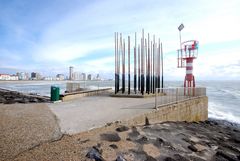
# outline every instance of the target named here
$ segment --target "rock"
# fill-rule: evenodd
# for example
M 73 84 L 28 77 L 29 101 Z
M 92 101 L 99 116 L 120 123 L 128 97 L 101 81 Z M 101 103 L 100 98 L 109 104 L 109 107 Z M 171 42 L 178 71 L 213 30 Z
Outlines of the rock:
M 17 102 L 21 102 L 22 100 L 22 98 L 14 98 L 14 101 Z
M 121 156 L 117 156 L 116 161 L 127 161 L 125 158 Z
M 189 159 L 185 158 L 185 157 L 179 154 L 174 154 L 174 159 L 177 161 L 189 161 Z
M 39 102 L 37 98 L 30 98 L 29 102 L 36 103 L 38 103 Z
M 5 104 L 12 104 L 16 103 L 14 100 L 10 99 L 9 99 L 5 101 Z
M 199 157 L 194 156 L 190 156 L 191 161 L 207 161 Z
M 197 151 L 202 151 L 207 149 L 207 147 L 200 144 L 195 144 L 197 145 L 193 145 L 196 147 Z
M 127 141 L 132 141 L 131 138 L 127 137 L 129 138 L 126 138 Z
M 107 134 L 102 134 L 100 135 L 102 140 L 108 141 L 111 142 L 117 142 L 121 140 L 121 139 L 117 133 L 105 133 Z
M 101 155 L 98 148 L 94 147 L 92 147 L 86 155 L 86 157 L 90 159 L 94 159 L 96 161 L 104 161 L 104 160 Z
M 130 129 L 126 126 L 121 126 L 117 128 L 116 129 L 117 132 L 121 132 L 128 131 Z
M 137 138 L 140 134 L 137 130 L 137 128 L 135 127 L 133 127 L 132 130 L 133 131 L 128 134 L 131 140 L 132 139 L 133 140 Z
M 153 158 L 153 157 L 148 155 L 146 159 L 146 161 L 157 161 L 157 159 Z
M 170 157 L 166 157 L 165 160 L 166 161 L 176 161 L 176 160 Z
M 114 144 L 110 144 L 112 145 L 108 145 L 113 149 L 118 149 L 118 146 Z
M 5 103 L 6 101 L 6 99 L 2 97 L 0 97 L 0 103 Z
M 29 99 L 25 98 L 24 98 L 20 101 L 18 102 L 20 103 L 29 103 Z
M 145 126 L 146 126 L 150 125 L 149 120 L 146 116 L 145 118 Z
M 148 143 L 149 139 L 145 136 L 143 136 L 135 141 L 137 141 L 137 142 L 141 144 L 145 144 Z
M 228 152 L 220 150 L 218 151 L 217 151 L 216 155 L 219 156 L 221 156 L 226 159 L 230 161 L 237 161 L 238 160 L 236 156 L 233 155 L 228 153 Z
M 196 147 L 193 145 L 189 145 L 188 148 L 194 152 L 197 152 L 198 151 Z

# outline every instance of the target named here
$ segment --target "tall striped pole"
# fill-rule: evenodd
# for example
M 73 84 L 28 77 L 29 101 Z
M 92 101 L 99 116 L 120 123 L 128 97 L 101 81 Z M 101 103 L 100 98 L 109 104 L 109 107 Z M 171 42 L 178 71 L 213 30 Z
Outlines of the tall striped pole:
M 116 32 L 114 33 L 115 45 L 115 95 L 117 92 L 117 60 L 116 47 Z
M 163 90 L 164 84 L 163 71 L 163 55 L 162 42 L 161 44 L 161 61 L 162 69 L 161 67 L 162 71 L 161 73 L 162 75 L 162 79 L 161 82 L 162 80 L 161 84 L 162 82 L 161 86 L 163 87 L 161 87 Z
M 142 29 L 142 33 L 141 46 L 141 59 L 142 59 L 141 63 L 142 61 L 141 66 L 141 92 L 143 96 L 144 94 L 144 83 L 145 79 L 144 74 L 144 65 L 145 67 L 144 63 L 145 65 L 144 60 L 144 29 Z
M 128 94 L 130 94 L 130 36 L 128 36 Z
M 122 60 L 122 93 L 126 92 L 125 91 L 125 41 L 123 38 L 123 45 Z
M 141 76 L 140 78 L 141 73 L 140 75 L 141 68 L 140 70 L 141 66 L 141 60 L 140 49 L 140 45 L 138 45 L 138 91 L 141 91 L 140 80 Z
M 147 78 L 148 76 L 148 81 L 147 85 L 148 89 L 148 95 L 150 91 L 150 46 L 149 48 L 150 44 L 150 37 L 148 32 L 148 48 L 147 46 L 148 52 L 148 60 L 147 58 L 148 62 L 148 74 Z
M 136 95 L 136 82 L 137 84 L 136 79 L 137 79 L 136 74 L 136 47 L 137 49 L 136 40 L 136 31 L 135 34 L 135 41 L 134 54 L 134 91 Z

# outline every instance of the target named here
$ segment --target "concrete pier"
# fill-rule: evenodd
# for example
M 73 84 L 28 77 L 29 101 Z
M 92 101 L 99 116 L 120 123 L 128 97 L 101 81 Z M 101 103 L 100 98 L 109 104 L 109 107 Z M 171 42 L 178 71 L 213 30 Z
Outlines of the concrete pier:
M 161 106 L 156 111 L 155 106 L 155 97 L 143 98 L 130 98 L 110 97 L 107 95 L 103 95 L 97 96 L 84 97 L 77 99 L 71 101 L 53 104 L 47 104 L 60 121 L 60 125 L 62 133 L 72 134 L 88 130 L 94 128 L 104 126 L 105 124 L 117 121 L 121 121 L 128 124 L 144 124 L 145 118 L 148 117 L 149 121 L 152 122 L 177 121 L 202 121 L 207 120 L 208 116 L 208 100 L 206 96 L 201 97 L 183 101 L 178 103 L 173 103 L 166 106 Z

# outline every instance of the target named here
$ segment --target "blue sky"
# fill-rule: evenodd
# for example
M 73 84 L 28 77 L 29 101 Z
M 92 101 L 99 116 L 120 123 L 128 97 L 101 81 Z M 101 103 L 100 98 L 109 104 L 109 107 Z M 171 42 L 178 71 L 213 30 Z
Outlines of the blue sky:
M 187 0 L 174 0 L 170 1 L 160 0 L 124 0 L 120 1 L 108 0 L 94 1 L 86 0 L 12 0 L 0 0 L 0 73 L 13 73 L 19 71 L 26 71 L 28 72 L 37 71 L 50 76 L 59 73 L 67 73 L 70 65 L 74 66 L 76 71 L 91 73 L 100 73 L 105 76 L 109 77 L 113 77 L 114 67 L 114 32 L 122 32 L 126 38 L 129 35 L 133 37 L 136 30 L 140 35 L 142 27 L 151 34 L 155 34 L 160 37 L 163 44 L 165 67 L 165 75 L 166 79 L 175 79 L 182 80 L 185 74 L 185 70 L 176 68 L 177 63 L 176 58 L 176 51 L 179 45 L 179 34 L 177 28 L 179 24 L 184 23 L 185 27 L 182 32 L 182 40 L 196 39 L 200 42 L 199 51 L 199 57 L 194 63 L 194 74 L 198 80 L 215 79 L 228 79 L 240 80 L 240 0 L 201 0 L 197 1 Z

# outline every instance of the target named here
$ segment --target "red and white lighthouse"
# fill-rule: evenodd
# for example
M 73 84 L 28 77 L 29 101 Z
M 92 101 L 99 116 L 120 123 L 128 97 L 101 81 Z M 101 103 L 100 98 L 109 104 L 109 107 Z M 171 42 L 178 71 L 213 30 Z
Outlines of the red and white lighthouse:
M 194 96 L 195 78 L 193 74 L 193 60 L 197 58 L 198 54 L 198 44 L 199 44 L 197 40 L 190 40 L 181 43 L 181 47 L 178 51 L 177 49 L 178 55 L 178 68 L 186 68 L 186 73 L 184 81 L 184 87 L 187 87 L 188 91 L 188 94 L 190 94 L 190 89 L 193 88 L 193 93 L 192 93 Z M 183 92 L 186 93 L 186 91 Z

